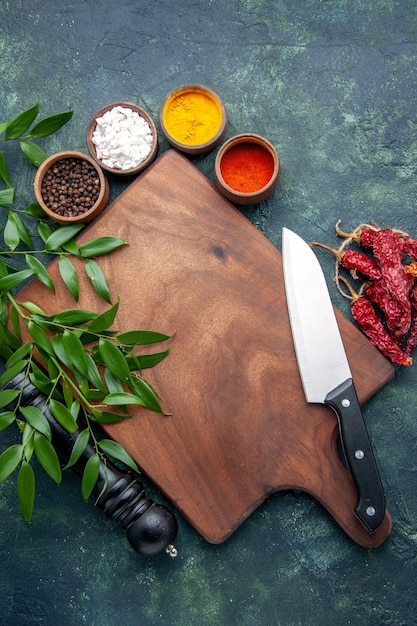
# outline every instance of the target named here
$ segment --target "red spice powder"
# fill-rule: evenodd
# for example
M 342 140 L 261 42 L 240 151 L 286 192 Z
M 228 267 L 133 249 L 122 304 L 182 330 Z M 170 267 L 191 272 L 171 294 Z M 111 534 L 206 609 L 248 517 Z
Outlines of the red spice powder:
M 273 174 L 274 168 L 274 160 L 271 154 L 260 144 L 246 143 L 241 143 L 231 147 L 224 155 L 221 161 L 220 166 L 221 173 L 225 182 L 232 188 L 237 191 L 243 193 L 248 193 L 255 192 L 263 188 L 270 180 Z

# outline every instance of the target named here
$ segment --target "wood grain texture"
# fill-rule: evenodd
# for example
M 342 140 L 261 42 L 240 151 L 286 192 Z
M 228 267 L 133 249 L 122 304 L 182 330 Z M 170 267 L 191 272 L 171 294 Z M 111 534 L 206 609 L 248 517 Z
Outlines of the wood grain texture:
M 174 335 L 169 357 L 154 369 L 146 371 L 146 376 L 159 391 L 171 416 L 161 416 L 138 407 L 132 419 L 105 428 L 108 434 L 125 446 L 145 472 L 208 542 L 221 543 L 274 491 L 291 488 L 306 491 L 319 501 L 351 538 L 362 546 L 375 547 L 384 541 L 392 530 L 389 513 L 376 533 L 369 534 L 352 513 L 358 496 L 350 474 L 344 469 L 336 450 L 337 420 L 331 409 L 321 405 L 307 405 L 301 385 L 287 314 L 280 252 L 233 206 L 226 201 L 187 158 L 172 150 L 165 153 L 125 190 L 79 237 L 79 241 L 101 235 L 114 235 L 126 239 L 130 245 L 99 261 L 111 284 L 113 297 L 122 298 L 116 325 L 119 330 L 146 328 Z M 393 367 L 345 317 L 337 313 L 360 402 L 366 401 L 393 376 Z M 49 312 L 75 306 L 65 289 L 57 289 L 56 296 L 34 281 L 22 291 L 20 298 L 33 300 Z M 107 308 L 83 283 L 79 307 L 101 310 Z M 49 266 L 52 276 L 58 277 L 56 261 Z

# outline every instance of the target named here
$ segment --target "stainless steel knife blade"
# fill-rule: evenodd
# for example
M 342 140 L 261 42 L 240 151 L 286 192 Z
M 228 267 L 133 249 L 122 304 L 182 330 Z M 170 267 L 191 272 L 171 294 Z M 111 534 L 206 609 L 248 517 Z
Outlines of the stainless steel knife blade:
M 290 322 L 298 365 L 307 402 L 325 404 L 332 408 L 337 415 L 341 441 L 346 461 L 358 490 L 359 495 L 355 513 L 367 530 L 372 533 L 380 526 L 385 514 L 385 498 L 379 474 L 355 389 L 350 368 L 323 272 L 316 256 L 310 246 L 296 234 L 284 227 L 282 243 L 284 279 Z

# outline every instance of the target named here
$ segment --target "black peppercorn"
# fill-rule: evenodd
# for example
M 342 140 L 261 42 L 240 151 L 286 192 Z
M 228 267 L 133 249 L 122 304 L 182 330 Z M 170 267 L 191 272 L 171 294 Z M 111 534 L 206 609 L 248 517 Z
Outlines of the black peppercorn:
M 91 209 L 97 201 L 100 191 L 100 182 L 95 169 L 88 161 L 77 158 L 66 158 L 54 164 L 44 175 L 41 186 L 42 198 L 48 208 L 59 215 L 66 217 L 72 217 L 81 215 Z

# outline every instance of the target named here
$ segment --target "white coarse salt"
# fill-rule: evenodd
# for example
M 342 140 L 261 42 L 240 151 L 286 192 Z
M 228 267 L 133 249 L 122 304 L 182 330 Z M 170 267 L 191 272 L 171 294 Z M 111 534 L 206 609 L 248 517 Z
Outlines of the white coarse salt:
M 154 140 L 151 128 L 148 122 L 135 111 L 130 108 L 118 105 L 107 111 L 100 117 L 96 118 L 96 127 L 92 136 L 92 141 L 96 148 L 96 156 L 106 166 L 113 169 L 129 170 L 139 166 L 150 154 Z

